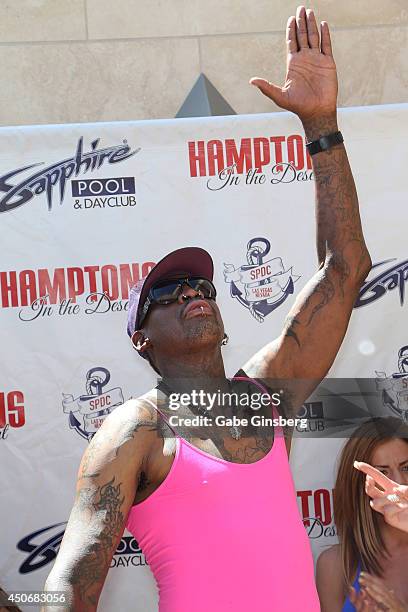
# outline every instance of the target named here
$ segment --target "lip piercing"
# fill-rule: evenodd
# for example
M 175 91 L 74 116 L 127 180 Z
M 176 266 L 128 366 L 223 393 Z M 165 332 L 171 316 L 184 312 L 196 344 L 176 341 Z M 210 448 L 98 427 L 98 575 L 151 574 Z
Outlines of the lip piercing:
M 201 313 L 203 317 L 204 315 L 204 310 L 203 306 L 200 306 L 201 310 Z

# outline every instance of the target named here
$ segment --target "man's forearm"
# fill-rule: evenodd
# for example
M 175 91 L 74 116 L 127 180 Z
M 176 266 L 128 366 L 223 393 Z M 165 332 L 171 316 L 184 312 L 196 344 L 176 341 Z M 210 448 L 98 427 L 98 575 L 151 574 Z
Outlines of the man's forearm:
M 316 197 L 317 245 L 318 258 L 320 267 L 330 262 L 340 271 L 345 280 L 349 277 L 363 280 L 371 267 L 371 262 L 364 239 L 361 224 L 357 194 L 353 177 L 344 144 L 340 144 L 312 156 L 312 161 L 315 181 Z M 319 117 L 303 122 L 307 141 L 312 141 L 317 139 L 321 136 L 330 134 L 338 130 L 336 113 L 331 115 Z
M 39 612 L 96 612 L 97 608 L 97 601 L 93 604 L 84 602 L 78 593 L 75 592 L 75 588 L 70 580 L 62 577 L 53 576 L 52 571 L 46 582 L 44 589 L 47 593 L 55 592 L 64 593 L 65 598 L 69 605 L 66 602 L 64 606 L 51 603 L 43 606 Z
M 41 607 L 40 612 L 75 612 L 75 607 L 74 603 L 75 599 L 75 595 L 73 585 L 65 579 L 53 577 L 51 573 L 46 582 L 44 589 L 47 593 L 55 592 L 64 593 L 65 598 L 69 602 L 69 606 L 65 603 L 64 607 L 60 605 L 51 603 Z

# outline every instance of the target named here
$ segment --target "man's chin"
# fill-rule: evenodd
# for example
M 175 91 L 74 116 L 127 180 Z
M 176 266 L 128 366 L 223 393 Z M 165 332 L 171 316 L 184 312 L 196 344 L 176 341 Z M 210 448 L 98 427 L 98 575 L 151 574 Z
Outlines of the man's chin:
M 184 320 L 183 328 L 186 340 L 201 340 L 204 344 L 210 341 L 217 342 L 223 337 L 223 333 L 221 333 L 220 326 L 214 317 L 210 316 L 196 316 Z

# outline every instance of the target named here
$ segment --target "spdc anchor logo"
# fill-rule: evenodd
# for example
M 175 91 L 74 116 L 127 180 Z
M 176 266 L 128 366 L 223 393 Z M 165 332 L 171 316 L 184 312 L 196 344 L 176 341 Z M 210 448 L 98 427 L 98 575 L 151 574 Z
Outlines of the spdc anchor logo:
M 391 377 L 387 377 L 386 373 L 382 371 L 376 371 L 377 378 L 376 383 L 377 390 L 381 392 L 384 406 L 397 416 L 401 418 L 405 424 L 408 424 L 408 345 L 404 345 L 399 349 L 398 356 L 398 372 L 392 373 Z
M 121 405 L 124 401 L 122 389 L 117 387 L 104 390 L 111 378 L 110 373 L 105 367 L 94 367 L 87 372 L 86 379 L 86 394 L 75 397 L 70 394 L 63 394 L 63 412 L 69 414 L 69 424 L 70 428 L 75 430 L 80 436 L 90 441 L 105 419 L 117 406 Z
M 89 179 L 75 180 L 71 181 L 72 195 L 74 199 L 74 209 L 81 210 L 100 208 L 132 207 L 136 205 L 135 188 L 135 181 L 134 177 L 117 177 L 113 178 Z
M 257 237 L 250 240 L 247 245 L 246 264 L 236 267 L 232 264 L 224 264 L 224 281 L 230 285 L 230 295 L 249 311 L 254 318 L 260 323 L 272 312 L 282 304 L 288 297 L 294 293 L 294 284 L 301 276 L 293 273 L 292 267 L 286 268 L 281 257 L 267 258 L 271 248 L 271 244 L 269 240 L 263 237 Z

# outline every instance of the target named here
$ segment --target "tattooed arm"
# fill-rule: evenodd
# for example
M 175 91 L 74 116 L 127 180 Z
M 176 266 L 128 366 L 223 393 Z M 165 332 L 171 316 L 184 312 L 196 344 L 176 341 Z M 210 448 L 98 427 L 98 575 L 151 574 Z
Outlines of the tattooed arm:
M 301 292 L 289 314 L 281 336 L 254 356 L 243 368 L 250 375 L 264 379 L 283 378 L 310 379 L 308 384 L 297 384 L 297 404 L 302 403 L 327 372 L 334 360 L 345 334 L 354 303 L 360 287 L 371 267 L 371 261 L 364 241 L 360 219 L 356 189 L 344 145 L 340 144 L 312 157 L 316 189 L 316 209 L 318 270 Z M 322 21 L 320 34 L 312 11 L 299 7 L 296 17 L 289 18 L 287 29 L 288 60 L 286 81 L 282 88 L 259 78 L 252 79 L 252 83 L 280 106 L 297 114 L 302 121 L 307 140 L 311 141 L 337 131 L 337 73 L 333 58 L 328 24 Z
M 119 407 L 109 415 L 92 440 L 83 457 L 79 468 L 75 500 L 56 561 L 46 582 L 45 589 L 49 591 L 58 590 L 67 591 L 71 598 L 70 612 L 89 612 L 97 610 L 98 600 L 113 556 L 123 532 L 128 512 L 131 506 L 151 448 L 157 435 L 157 424 L 155 412 L 134 400 Z M 46 606 L 42 612 L 53 612 L 60 609 L 54 606 Z

